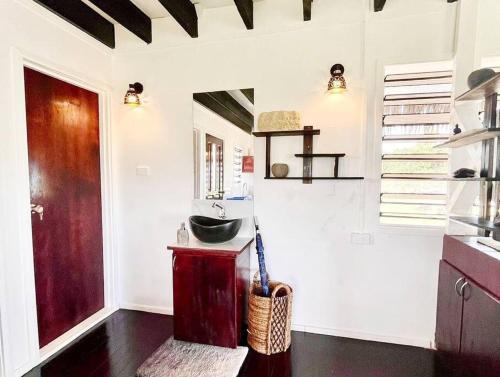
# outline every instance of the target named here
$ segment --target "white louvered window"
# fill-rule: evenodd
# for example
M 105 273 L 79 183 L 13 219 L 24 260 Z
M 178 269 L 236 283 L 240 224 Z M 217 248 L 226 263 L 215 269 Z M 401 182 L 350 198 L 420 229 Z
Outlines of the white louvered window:
M 448 150 L 433 148 L 448 138 L 452 129 L 450 123 L 452 71 L 431 72 L 390 74 L 385 77 L 384 110 L 382 137 L 382 171 L 380 203 L 380 219 L 382 224 L 430 226 L 444 226 L 446 217 L 448 162 Z
M 233 166 L 233 182 L 236 184 L 240 184 L 242 181 L 242 177 L 243 155 L 243 149 L 239 147 L 234 147 Z

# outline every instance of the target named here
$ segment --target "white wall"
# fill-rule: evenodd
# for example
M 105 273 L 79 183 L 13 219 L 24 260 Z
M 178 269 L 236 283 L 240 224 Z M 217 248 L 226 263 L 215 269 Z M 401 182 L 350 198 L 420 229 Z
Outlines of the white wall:
M 0 107 L 2 111 L 2 123 L 0 127 L 0 228 L 0 267 L 0 315 L 2 323 L 1 331 L 6 371 L 6 376 L 19 375 L 36 364 L 39 359 L 34 300 L 32 282 L 34 276 L 26 276 L 25 272 L 33 260 L 24 257 L 31 246 L 29 222 L 29 191 L 26 153 L 20 153 L 26 145 L 25 131 L 20 129 L 23 125 L 22 118 L 17 118 L 16 110 L 23 112 L 16 89 L 23 85 L 22 78 L 17 75 L 19 70 L 15 57 L 19 53 L 53 69 L 78 77 L 82 80 L 100 85 L 106 85 L 111 75 L 111 56 L 106 49 L 73 27 L 31 1 L 1 0 L 0 5 L 0 71 L 2 86 L 0 93 Z
M 275 0 L 255 3 L 255 31 L 245 31 L 235 7 L 205 10 L 200 19 L 200 39 L 188 39 L 174 21 L 155 20 L 154 43 L 146 49 L 122 39 L 115 62 L 114 77 L 117 98 L 121 97 L 129 82 L 138 80 L 144 83 L 148 104 L 139 110 L 116 106 L 116 149 L 120 164 L 118 179 L 120 183 L 121 279 L 122 306 L 167 312 L 172 311 L 171 261 L 165 245 L 174 240 L 177 227 L 190 213 L 192 193 L 192 93 L 240 87 L 255 87 L 256 113 L 273 110 L 299 110 L 305 123 L 321 129 L 321 135 L 315 138 L 314 147 L 317 152 L 346 152 L 348 157 L 342 162 L 341 175 L 366 175 L 365 182 L 317 182 L 303 186 L 301 182 L 264 180 L 264 141 L 256 138 L 255 211 L 261 222 L 268 265 L 272 278 L 289 282 L 295 289 L 293 321 L 296 329 L 430 347 L 434 337 L 438 263 L 441 253 L 442 231 L 384 228 L 378 225 L 380 107 L 382 102 L 383 65 L 451 59 L 453 55 L 456 6 L 440 0 L 390 0 L 383 13 L 368 13 L 368 0 L 315 0 L 312 22 L 303 23 L 301 1 Z M 273 161 L 287 161 L 291 166 L 291 174 L 300 174 L 300 162 L 292 156 L 302 149 L 301 139 L 273 140 Z M 345 96 L 325 96 L 330 66 L 338 62 L 345 64 L 349 90 Z M 356 246 L 350 242 L 351 232 L 372 233 L 373 244 Z M 151 177 L 135 177 L 135 166 L 148 164 L 153 168 Z M 315 164 L 316 174 L 331 170 L 328 160 Z

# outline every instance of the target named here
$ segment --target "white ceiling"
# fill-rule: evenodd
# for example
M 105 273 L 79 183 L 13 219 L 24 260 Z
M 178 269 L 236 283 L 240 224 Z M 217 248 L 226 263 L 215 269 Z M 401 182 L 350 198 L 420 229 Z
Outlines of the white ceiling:
M 160 4 L 159 0 L 131 0 L 134 4 L 140 8 L 143 12 L 151 18 L 161 18 L 168 17 L 169 14 L 164 7 Z M 221 7 L 225 6 L 234 5 L 234 0 L 190 0 L 195 4 L 201 4 L 205 8 L 210 8 Z

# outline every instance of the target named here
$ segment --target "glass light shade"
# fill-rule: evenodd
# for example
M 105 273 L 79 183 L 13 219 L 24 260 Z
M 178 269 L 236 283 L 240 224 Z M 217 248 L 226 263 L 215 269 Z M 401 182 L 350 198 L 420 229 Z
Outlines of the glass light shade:
M 124 104 L 131 105 L 140 105 L 141 103 L 141 101 L 139 95 L 138 95 L 133 87 L 130 87 L 127 91 L 127 92 L 124 98 Z
M 343 75 L 345 70 L 343 65 L 337 63 L 331 67 L 330 74 L 331 72 L 331 77 L 328 84 L 328 93 L 344 93 L 347 89 L 346 81 Z

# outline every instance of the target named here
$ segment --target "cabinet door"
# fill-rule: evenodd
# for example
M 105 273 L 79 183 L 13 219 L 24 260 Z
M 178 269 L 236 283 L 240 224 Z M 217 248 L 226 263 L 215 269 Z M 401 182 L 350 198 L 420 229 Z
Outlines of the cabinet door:
M 173 263 L 174 314 L 174 335 L 175 339 L 192 342 L 233 348 L 237 346 L 236 312 L 235 305 L 235 260 L 231 258 L 191 255 L 175 255 Z
M 500 376 L 500 301 L 490 295 L 485 291 L 469 280 L 463 291 L 464 300 L 461 351 L 466 370 L 466 376 Z
M 463 299 L 458 293 L 458 289 L 465 281 L 464 277 L 461 273 L 446 262 L 441 259 L 440 264 L 438 294 L 436 332 L 436 346 L 438 350 L 450 355 L 455 356 L 459 354 L 460 350 Z

